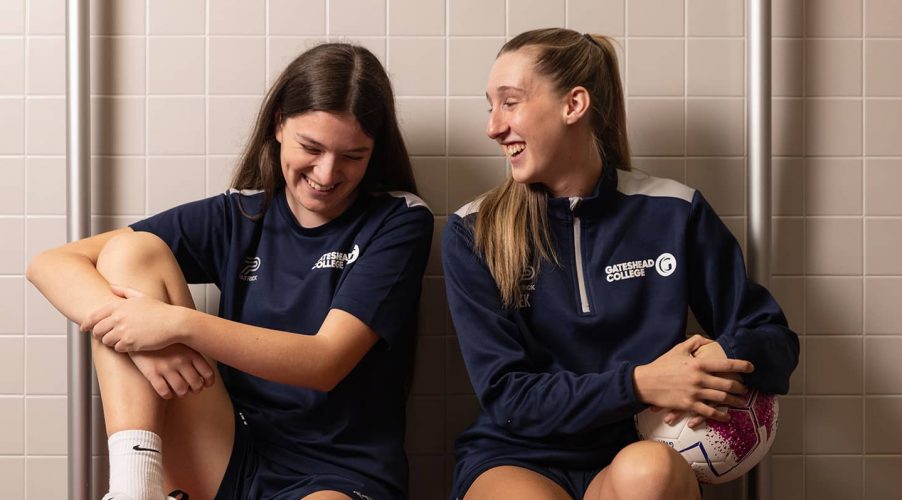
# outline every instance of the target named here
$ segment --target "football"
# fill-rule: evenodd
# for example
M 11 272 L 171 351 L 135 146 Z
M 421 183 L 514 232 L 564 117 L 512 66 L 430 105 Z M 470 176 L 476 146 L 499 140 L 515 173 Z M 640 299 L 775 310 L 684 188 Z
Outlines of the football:
M 666 424 L 663 419 L 668 412 L 645 410 L 635 415 L 635 425 L 640 438 L 655 440 L 672 447 L 684 457 L 702 483 L 719 484 L 736 479 L 750 470 L 764 457 L 774 440 L 777 428 L 779 407 L 776 396 L 752 390 L 746 396 L 745 406 L 739 408 L 725 407 L 732 418 L 729 422 L 723 423 L 708 419 L 694 429 L 688 427 L 689 414 L 673 425 Z

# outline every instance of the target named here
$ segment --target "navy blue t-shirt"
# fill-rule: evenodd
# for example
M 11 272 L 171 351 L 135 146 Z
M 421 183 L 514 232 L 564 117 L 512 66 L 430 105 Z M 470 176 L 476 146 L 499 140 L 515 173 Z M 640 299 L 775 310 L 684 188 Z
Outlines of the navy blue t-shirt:
M 221 291 L 218 316 L 237 322 L 301 334 L 316 334 L 331 308 L 345 310 L 372 328 L 381 339 L 340 384 L 328 393 L 264 380 L 220 363 L 220 374 L 235 407 L 252 436 L 255 448 L 262 456 L 304 473 L 356 474 L 403 496 L 407 486 L 407 465 L 403 445 L 405 426 L 405 390 L 411 358 L 415 314 L 432 236 L 433 218 L 425 204 L 414 195 L 399 192 L 359 197 L 345 213 L 320 227 L 306 228 L 299 225 L 287 204 L 284 189 L 275 194 L 270 205 L 257 221 L 246 216 L 260 213 L 264 194 L 232 192 L 176 207 L 132 225 L 133 230 L 152 232 L 168 243 L 189 283 L 214 283 Z

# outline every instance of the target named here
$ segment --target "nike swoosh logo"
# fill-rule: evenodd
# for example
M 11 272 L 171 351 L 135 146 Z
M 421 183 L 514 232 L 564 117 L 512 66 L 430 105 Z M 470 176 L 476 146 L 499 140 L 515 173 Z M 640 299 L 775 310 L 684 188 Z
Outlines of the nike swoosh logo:
M 139 445 L 134 445 L 132 450 L 139 451 L 147 451 L 151 452 L 160 453 L 160 451 L 148 448 L 144 448 Z

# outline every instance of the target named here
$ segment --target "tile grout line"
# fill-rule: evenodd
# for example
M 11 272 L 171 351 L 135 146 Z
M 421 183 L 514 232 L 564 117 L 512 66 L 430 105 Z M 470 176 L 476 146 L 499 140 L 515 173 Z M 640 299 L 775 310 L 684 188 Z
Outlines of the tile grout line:
M 807 83 L 807 65 L 808 61 L 806 21 L 807 7 L 807 0 L 801 4 L 800 30 L 801 40 L 800 44 L 802 68 L 801 77 L 801 115 L 800 119 L 802 131 L 801 136 L 801 175 L 802 191 L 801 195 L 802 228 L 802 253 L 803 257 L 802 272 L 803 335 L 808 336 L 808 263 L 807 248 L 808 234 L 807 179 L 808 165 L 807 136 L 808 132 L 807 113 L 808 100 Z M 808 348 L 808 339 L 804 338 L 801 344 L 801 355 L 804 362 L 802 377 L 802 394 L 803 402 L 801 411 L 803 427 L 807 421 L 808 395 L 808 385 L 807 381 L 808 359 L 806 352 Z M 807 480 L 805 472 L 807 470 L 808 440 L 807 433 L 802 432 L 801 480 L 803 497 L 807 492 Z
M 23 204 L 22 208 L 23 218 L 23 259 L 27 260 L 28 253 L 29 219 L 27 182 L 28 174 L 28 126 L 27 99 L 30 84 L 29 71 L 30 66 L 28 57 L 31 39 L 29 25 L 31 13 L 31 3 L 23 0 L 24 4 L 23 49 L 23 73 L 22 119 L 23 133 L 22 149 L 23 189 Z M 22 420 L 22 489 L 27 499 L 28 471 L 28 422 L 26 410 L 26 391 L 28 367 L 28 358 L 27 354 L 28 338 L 26 333 L 28 329 L 28 306 L 26 298 L 26 287 L 24 278 L 21 287 L 21 291 L 23 299 L 23 308 L 22 355 L 23 359 L 21 396 L 22 400 L 21 414 Z
M 865 0 L 861 1 L 861 31 L 860 48 L 861 60 L 860 64 L 861 74 L 860 78 L 861 88 L 861 128 L 860 132 L 861 140 L 860 179 L 861 213 L 861 249 L 862 295 L 861 302 L 862 318 L 861 343 L 862 343 L 860 360 L 862 368 L 861 378 L 861 401 L 860 405 L 861 413 L 861 446 L 860 451 L 862 455 L 860 467 L 862 488 L 861 493 L 863 499 L 867 489 L 865 481 L 865 460 L 867 449 L 866 444 L 867 398 L 867 367 L 866 363 L 867 355 L 867 344 L 866 340 L 867 324 L 867 278 L 867 263 L 866 259 L 867 251 L 867 228 L 865 214 L 865 194 L 864 190 L 865 180 L 866 136 L 866 77 L 865 54 L 865 38 L 866 17 Z

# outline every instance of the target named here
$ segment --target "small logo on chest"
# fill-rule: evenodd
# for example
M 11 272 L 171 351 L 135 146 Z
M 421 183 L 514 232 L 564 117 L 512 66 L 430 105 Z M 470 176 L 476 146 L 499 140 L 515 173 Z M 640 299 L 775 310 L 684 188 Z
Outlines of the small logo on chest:
M 322 255 L 316 263 L 311 269 L 323 269 L 327 268 L 338 269 L 342 269 L 347 265 L 356 261 L 359 255 L 359 246 L 355 244 L 351 252 L 350 253 L 336 252 L 328 252 Z
M 240 271 L 238 276 L 240 280 L 251 282 L 257 280 L 258 276 L 254 273 L 260 269 L 262 262 L 259 257 L 249 257 L 245 258 L 244 265 Z
M 671 253 L 663 253 L 655 259 L 646 259 L 623 262 L 605 267 L 606 279 L 607 282 L 612 282 L 644 277 L 646 276 L 647 269 L 654 268 L 660 276 L 665 277 L 672 275 L 675 271 L 677 266 L 676 258 Z

